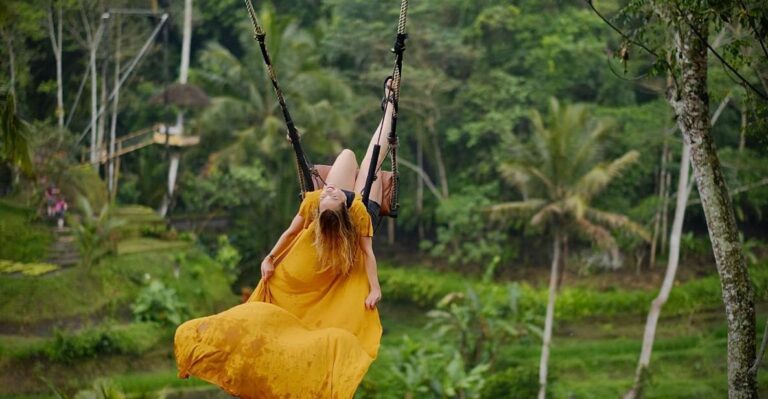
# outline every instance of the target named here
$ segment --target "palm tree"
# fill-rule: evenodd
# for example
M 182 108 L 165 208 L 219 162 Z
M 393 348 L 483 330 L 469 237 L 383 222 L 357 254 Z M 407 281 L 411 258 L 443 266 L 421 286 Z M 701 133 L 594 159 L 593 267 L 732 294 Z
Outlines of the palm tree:
M 201 67 L 191 76 L 212 95 L 211 104 L 200 116 L 198 122 L 204 132 L 203 139 L 207 151 L 213 150 L 208 157 L 204 172 L 212 172 L 219 168 L 249 165 L 256 159 L 268 170 L 278 172 L 269 174 L 279 191 L 275 198 L 296 198 L 297 185 L 289 183 L 296 179 L 293 154 L 285 137 L 286 131 L 281 111 L 265 68 L 258 44 L 252 39 L 250 27 L 243 25 L 241 41 L 244 52 L 240 58 L 218 43 L 210 43 L 200 56 Z M 353 106 L 353 91 L 340 75 L 320 65 L 314 36 L 304 30 L 292 19 L 278 18 L 269 4 L 265 3 L 257 16 L 265 31 L 269 53 L 292 115 L 302 136 L 302 143 L 311 161 L 320 163 L 322 155 L 329 156 L 338 152 L 354 130 L 355 118 L 341 111 Z M 291 201 L 280 201 L 280 214 L 286 219 L 296 206 Z
M 493 214 L 524 214 L 530 216 L 529 222 L 531 226 L 539 227 L 553 238 L 553 253 L 540 366 L 540 399 L 545 397 L 547 377 L 547 369 L 556 295 L 560 270 L 565 264 L 567 244 L 569 236 L 585 237 L 611 253 L 613 262 L 618 262 L 618 247 L 610 230 L 621 229 L 648 240 L 648 234 L 644 228 L 630 221 L 626 216 L 596 209 L 591 206 L 592 199 L 626 168 L 638 159 L 639 153 L 633 150 L 612 161 L 602 161 L 601 143 L 609 129 L 604 121 L 589 119 L 586 107 L 579 105 L 567 105 L 562 107 L 556 99 L 551 99 L 549 116 L 546 120 L 536 111 L 532 111 L 531 120 L 534 132 L 526 143 L 514 142 L 509 158 L 498 167 L 503 179 L 516 187 L 522 195 L 522 200 L 498 204 L 490 208 Z
M 32 165 L 27 134 L 29 129 L 25 121 L 20 118 L 16 111 L 16 107 L 15 96 L 10 91 L 0 94 L 0 157 L 14 167 L 29 175 L 32 171 Z
M 201 67 L 197 72 L 196 77 L 209 93 L 213 93 L 212 104 L 201 116 L 200 121 L 206 127 L 230 130 L 233 139 L 229 145 L 211 155 L 209 166 L 214 168 L 222 163 L 245 164 L 250 149 L 261 155 L 272 158 L 282 148 L 288 149 L 282 115 L 264 66 L 261 53 L 248 28 L 244 26 L 241 41 L 245 53 L 239 58 L 228 49 L 217 43 L 210 43 L 200 56 Z M 353 119 L 336 110 L 352 98 L 352 89 L 333 71 L 319 66 L 316 40 L 310 33 L 300 28 L 294 20 L 276 17 L 273 9 L 265 2 L 258 17 L 266 32 L 267 48 L 294 118 L 304 137 L 303 143 L 310 153 L 314 150 L 339 150 L 341 139 L 353 130 Z M 338 104 L 335 108 L 331 106 L 331 101 Z

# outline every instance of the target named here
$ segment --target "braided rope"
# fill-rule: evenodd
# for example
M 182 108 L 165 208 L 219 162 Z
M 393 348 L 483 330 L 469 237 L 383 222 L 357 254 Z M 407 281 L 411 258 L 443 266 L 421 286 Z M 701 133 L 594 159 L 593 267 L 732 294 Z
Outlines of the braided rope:
M 389 138 L 391 169 L 393 174 L 392 191 L 392 195 L 390 199 L 390 214 L 393 218 L 397 216 L 399 207 L 399 171 L 397 159 L 397 151 L 399 143 L 396 133 L 396 122 L 399 111 L 399 104 L 402 70 L 402 60 L 404 48 L 396 48 L 396 63 L 393 75 L 393 98 L 394 102 L 393 119 L 393 130 Z M 396 46 L 403 45 L 406 38 L 406 29 L 408 0 L 401 0 L 400 11 L 397 30 L 398 37 L 397 38 Z
M 258 22 L 251 0 L 244 0 L 254 31 L 254 39 L 258 41 L 260 48 L 267 70 L 268 75 L 278 99 L 288 131 L 288 135 L 294 149 L 298 179 L 302 196 L 308 192 L 314 190 L 314 184 L 312 178 L 312 172 L 313 168 L 301 149 L 300 142 L 300 137 L 291 117 L 270 58 L 265 44 L 266 33 Z

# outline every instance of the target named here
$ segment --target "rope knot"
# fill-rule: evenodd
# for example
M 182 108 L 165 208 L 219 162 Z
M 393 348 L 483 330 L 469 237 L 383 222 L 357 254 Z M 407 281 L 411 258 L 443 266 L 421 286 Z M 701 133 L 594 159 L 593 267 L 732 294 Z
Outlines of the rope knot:
M 405 40 L 407 39 L 408 35 L 405 33 L 398 33 L 396 37 L 396 40 L 394 45 L 391 51 L 396 54 L 401 55 L 405 50 Z

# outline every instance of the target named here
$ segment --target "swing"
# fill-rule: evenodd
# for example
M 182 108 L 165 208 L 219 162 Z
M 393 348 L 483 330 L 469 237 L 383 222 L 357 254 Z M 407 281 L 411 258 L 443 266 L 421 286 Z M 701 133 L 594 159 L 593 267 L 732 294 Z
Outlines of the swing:
M 391 51 L 395 54 L 395 61 L 392 75 L 392 99 L 393 109 L 391 125 L 391 130 L 388 134 L 389 153 L 391 164 L 391 171 L 376 170 L 381 149 L 379 144 L 374 145 L 370 166 L 362 193 L 362 199 L 365 205 L 368 205 L 370 189 L 379 171 L 382 181 L 382 201 L 380 215 L 396 218 L 399 210 L 399 172 L 397 158 L 398 137 L 396 132 L 403 54 L 407 37 L 405 30 L 408 0 L 401 0 L 400 12 L 395 43 Z M 314 165 L 310 163 L 301 146 L 300 137 L 287 107 L 283 94 L 281 90 L 265 44 L 266 34 L 258 22 L 251 0 L 244 0 L 247 9 L 254 29 L 254 37 L 259 43 L 260 49 L 271 81 L 281 108 L 288 132 L 288 137 L 293 147 L 296 163 L 299 183 L 302 199 L 307 193 L 322 187 L 331 167 L 327 165 Z M 382 106 L 382 114 L 387 109 Z

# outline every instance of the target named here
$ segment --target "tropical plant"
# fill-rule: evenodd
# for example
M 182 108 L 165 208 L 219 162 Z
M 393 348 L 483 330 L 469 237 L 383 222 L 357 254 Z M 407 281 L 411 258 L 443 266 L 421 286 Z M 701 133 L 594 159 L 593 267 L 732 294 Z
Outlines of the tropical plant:
M 217 250 L 215 258 L 218 263 L 221 264 L 230 279 L 230 283 L 235 281 L 239 273 L 238 265 L 242 259 L 242 256 L 236 247 L 231 244 L 227 235 L 219 235 L 217 238 Z
M 185 318 L 188 313 L 186 308 L 174 289 L 167 287 L 162 281 L 154 280 L 140 292 L 135 301 L 131 306 L 136 321 L 147 321 L 159 323 L 164 325 L 173 326 L 179 325 Z
M 584 237 L 611 253 L 614 263 L 618 262 L 619 253 L 617 243 L 610 230 L 623 230 L 648 240 L 648 234 L 644 228 L 623 215 L 595 209 L 591 204 L 594 198 L 624 170 L 638 159 L 639 153 L 633 150 L 612 161 L 602 161 L 602 145 L 610 126 L 604 121 L 589 118 L 586 106 L 580 105 L 562 105 L 552 97 L 547 120 L 535 109 L 531 114 L 532 133 L 529 141 L 521 142 L 511 138 L 511 149 L 499 167 L 499 171 L 504 180 L 517 188 L 521 195 L 521 200 L 502 203 L 489 208 L 493 215 L 526 215 L 530 225 L 553 238 L 553 254 L 540 369 L 540 398 L 544 397 L 556 293 L 559 283 L 559 275 L 565 266 L 569 237 Z
M 101 209 L 98 214 L 94 213 L 91 203 L 87 198 L 80 196 L 77 201 L 80 208 L 80 219 L 69 218 L 74 221 L 73 228 L 84 266 L 91 267 L 106 255 L 117 253 L 117 239 L 114 234 L 116 228 L 125 224 L 125 220 L 117 219 L 112 217 L 110 208 L 106 203 Z
M 491 300 L 490 296 L 482 297 L 472 288 L 468 288 L 465 292 L 448 294 L 437 304 L 437 308 L 427 313 L 430 321 L 426 328 L 433 331 L 436 338 L 443 342 L 449 342 L 461 356 L 462 363 L 469 369 L 484 363 L 493 368 L 500 348 L 511 341 L 520 339 L 530 334 L 541 335 L 540 329 L 537 327 L 532 313 L 521 314 L 517 309 L 521 293 L 518 285 L 514 284 L 507 287 L 507 301 L 503 302 Z
M 201 68 L 195 71 L 195 78 L 213 94 L 212 104 L 199 118 L 206 132 L 216 133 L 216 142 L 227 142 L 226 146 L 217 148 L 209 157 L 209 168 L 215 168 L 223 164 L 244 165 L 254 155 L 278 163 L 281 168 L 291 159 L 286 140 L 283 117 L 270 81 L 266 73 L 263 59 L 258 45 L 252 38 L 249 26 L 243 25 L 240 41 L 244 51 L 243 57 L 238 57 L 225 47 L 217 43 L 210 43 L 200 56 Z M 341 150 L 339 139 L 352 131 L 352 120 L 347 114 L 338 112 L 332 103 L 349 102 L 352 95 L 350 87 L 333 71 L 320 67 L 314 36 L 301 28 L 294 19 L 278 17 L 268 2 L 264 4 L 257 16 L 266 33 L 266 46 L 294 119 L 302 133 L 306 133 L 303 144 L 313 150 Z M 224 135 L 232 140 L 221 140 Z
M 15 96 L 10 92 L 0 93 L 0 157 L 13 166 L 18 168 L 23 172 L 28 174 L 32 172 L 32 164 L 29 147 L 28 138 L 28 127 L 26 122 L 22 120 L 17 113 Z

